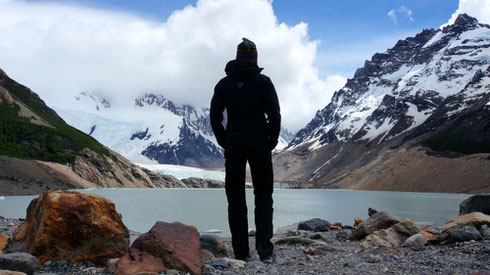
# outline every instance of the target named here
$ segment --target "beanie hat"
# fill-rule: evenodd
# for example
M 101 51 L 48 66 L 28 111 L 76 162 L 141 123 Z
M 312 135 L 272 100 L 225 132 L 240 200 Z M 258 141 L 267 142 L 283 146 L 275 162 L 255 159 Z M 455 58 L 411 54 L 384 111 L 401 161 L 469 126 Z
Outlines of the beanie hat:
M 256 63 L 257 63 L 258 56 L 256 47 L 255 43 L 250 40 L 246 38 L 242 38 L 242 42 L 237 46 L 237 52 L 236 59 L 250 59 Z

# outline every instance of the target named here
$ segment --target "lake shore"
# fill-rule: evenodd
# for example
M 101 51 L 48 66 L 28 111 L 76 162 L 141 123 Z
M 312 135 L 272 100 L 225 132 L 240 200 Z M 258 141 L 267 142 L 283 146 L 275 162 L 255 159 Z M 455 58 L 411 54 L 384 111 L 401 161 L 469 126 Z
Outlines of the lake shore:
M 243 266 L 221 264 L 211 261 L 203 263 L 202 274 L 330 274 L 473 274 L 479 271 L 490 270 L 490 240 L 476 241 L 470 241 L 444 245 L 427 245 L 421 249 L 399 248 L 395 249 L 379 248 L 367 251 L 355 252 L 358 241 L 349 241 L 344 237 L 351 233 L 350 229 L 317 232 L 298 230 L 296 236 L 299 241 L 294 244 L 275 244 L 276 261 L 270 265 L 261 263 L 255 251 L 255 239 L 252 235 L 249 239 L 252 259 Z M 81 263 L 71 264 L 64 261 L 55 261 L 36 266 L 36 274 L 48 273 L 53 274 L 114 274 L 107 266 L 97 266 L 91 263 Z M 21 224 L 21 219 L 5 219 L 0 219 L 0 232 L 10 236 L 17 226 Z M 273 238 L 274 242 L 289 238 L 297 226 L 296 224 L 278 230 Z M 230 238 L 215 237 L 223 242 L 227 249 L 226 257 L 233 258 Z M 187 274 L 172 270 L 162 274 Z M 132 231 L 132 239 L 137 238 L 139 234 Z

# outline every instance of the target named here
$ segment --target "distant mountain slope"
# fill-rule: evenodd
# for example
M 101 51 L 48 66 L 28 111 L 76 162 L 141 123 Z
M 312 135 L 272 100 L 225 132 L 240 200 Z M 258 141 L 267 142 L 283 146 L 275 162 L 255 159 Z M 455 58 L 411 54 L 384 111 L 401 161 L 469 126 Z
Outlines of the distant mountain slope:
M 355 182 L 346 181 L 357 169 L 369 167 L 375 169 L 379 157 L 390 158 L 393 150 L 409 149 L 420 143 L 428 148 L 427 153 L 444 157 L 457 157 L 465 154 L 490 153 L 490 116 L 488 103 L 490 99 L 490 27 L 467 15 L 460 15 L 454 23 L 440 30 L 429 29 L 399 42 L 384 53 L 377 53 L 358 70 L 342 89 L 334 93 L 331 102 L 324 109 L 320 110 L 305 128 L 301 129 L 285 150 L 275 157 L 276 175 L 285 180 L 297 180 L 334 186 L 343 179 L 342 187 L 354 186 Z M 396 189 L 397 184 L 407 179 L 403 178 L 384 187 L 388 189 Z M 481 178 L 488 178 L 489 168 Z M 371 174 L 371 182 L 379 179 Z M 484 156 L 480 161 L 489 165 Z M 466 184 L 453 182 L 449 184 Z
M 137 163 L 149 163 L 172 164 L 208 168 L 217 168 L 224 167 L 223 149 L 218 145 L 211 128 L 209 117 L 209 109 L 205 108 L 200 109 L 189 105 L 178 105 L 162 95 L 148 94 L 136 97 L 133 101 L 113 103 L 93 93 L 83 92 L 74 98 L 73 102 L 62 108 L 56 108 L 60 115 L 72 125 L 95 138 L 105 145 Z M 287 129 L 283 128 L 277 150 L 283 149 L 291 140 L 293 136 Z
M 9 78 L 4 71 L 0 71 L 0 194 L 31 194 L 53 189 L 62 189 L 96 187 L 183 187 L 181 183 L 174 178 L 156 174 L 136 166 L 123 157 L 100 144 L 93 138 L 70 126 L 42 101 L 33 91 Z

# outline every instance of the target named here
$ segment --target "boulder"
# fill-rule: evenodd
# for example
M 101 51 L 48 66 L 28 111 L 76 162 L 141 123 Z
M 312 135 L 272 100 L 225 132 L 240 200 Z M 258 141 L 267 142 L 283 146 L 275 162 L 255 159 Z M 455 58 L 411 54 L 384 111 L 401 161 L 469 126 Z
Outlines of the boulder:
M 382 229 L 386 229 L 404 220 L 400 217 L 383 211 L 381 212 L 377 212 L 357 226 L 349 237 L 350 240 L 360 240 L 364 238 L 368 235 L 378 230 Z
M 205 249 L 201 249 L 200 254 L 200 258 L 202 263 L 213 261 L 216 259 L 214 255 L 209 251 Z
M 115 274 L 132 274 L 140 272 L 162 272 L 168 269 L 173 269 L 194 274 L 201 274 L 200 247 L 199 234 L 195 227 L 186 225 L 178 222 L 174 223 L 168 223 L 159 221 L 153 226 L 150 231 L 140 236 L 134 243 L 130 249 L 118 262 Z
M 376 213 L 379 212 L 375 209 L 370 207 L 368 209 L 368 216 L 370 217 Z
M 357 228 L 357 226 L 359 226 L 362 222 L 363 224 L 363 220 L 361 218 L 357 217 L 353 219 L 355 220 L 354 221 L 353 228 Z
M 424 238 L 424 245 L 426 244 L 433 238 L 434 234 L 428 232 L 423 230 L 421 230 L 418 234 L 422 235 Z
M 218 240 L 215 236 L 211 235 L 202 235 L 200 238 L 200 245 L 201 249 L 205 249 L 209 251 L 215 256 L 223 256 L 227 255 L 227 251 L 225 246 L 223 242 Z
M 487 224 L 485 225 L 490 226 L 490 216 L 484 214 L 480 212 L 474 212 L 472 213 L 460 216 L 457 217 L 447 221 L 446 222 L 441 231 L 444 232 L 449 230 L 453 228 L 464 226 L 475 226 L 478 230 L 482 225 Z
M 114 273 L 116 275 L 130 275 L 142 272 L 146 272 L 148 273 L 155 272 L 157 273 L 168 270 L 164 265 L 161 259 L 152 255 L 151 253 L 134 247 L 131 247 L 125 255 L 117 262 L 116 269 Z
M 459 214 L 462 215 L 468 214 L 474 212 L 480 212 L 487 215 L 490 215 L 490 194 L 482 194 L 480 195 L 475 195 L 468 198 L 462 202 L 459 206 Z
M 2 233 L 0 233 L 0 255 L 4 253 L 3 252 L 7 246 L 8 240 L 9 240 L 9 236 L 6 235 Z
M 369 235 L 362 241 L 358 244 L 354 252 L 357 253 L 363 250 L 368 250 L 377 248 L 381 247 L 392 248 L 397 248 L 401 246 L 409 237 L 418 233 L 419 229 L 415 224 L 413 219 L 408 219 L 396 224 L 390 228 L 386 229 L 381 229 L 374 232 Z
M 31 201 L 27 210 L 26 219 L 14 232 L 13 237 L 14 242 L 24 242 L 26 251 L 38 257 L 38 262 L 42 264 L 49 260 L 54 261 L 63 259 L 69 262 L 91 262 L 102 265 L 106 263 L 108 259 L 120 257 L 126 252 L 129 242 L 129 232 L 122 220 L 121 214 L 116 211 L 114 203 L 107 199 L 97 195 L 68 191 L 49 191 Z
M 403 244 L 403 248 L 404 247 L 410 248 L 416 250 L 424 248 L 426 242 L 425 239 L 424 235 L 423 235 L 419 233 L 409 237 Z
M 490 230 L 489 226 L 485 225 L 481 226 L 481 227 L 479 231 L 482 237 L 483 238 L 488 240 L 489 238 L 490 240 Z
M 300 222 L 298 225 L 297 230 L 304 230 L 317 232 L 328 231 L 330 228 L 330 223 L 327 221 L 318 218 L 314 218 L 309 220 Z
M 36 265 L 36 257 L 30 254 L 26 253 L 11 253 L 9 254 L 0 255 L 0 270 L 6 270 L 23 272 L 29 274 L 34 274 Z
M 22 272 L 13 271 L 7 270 L 0 270 L 0 275 L 26 275 L 26 273 Z
M 453 228 L 447 231 L 447 236 L 442 243 L 442 244 L 446 244 L 458 242 L 463 242 L 473 240 L 480 240 L 483 238 L 482 237 L 478 230 L 473 226 L 461 226 L 463 227 L 459 227 Z

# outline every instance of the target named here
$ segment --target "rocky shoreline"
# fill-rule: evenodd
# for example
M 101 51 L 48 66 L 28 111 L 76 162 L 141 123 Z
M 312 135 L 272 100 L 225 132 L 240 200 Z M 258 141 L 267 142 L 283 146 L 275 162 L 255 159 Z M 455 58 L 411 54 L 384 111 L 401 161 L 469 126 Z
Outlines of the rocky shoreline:
M 271 264 L 261 263 L 255 251 L 255 238 L 250 231 L 251 260 L 246 262 L 233 259 L 231 239 L 208 235 L 201 235 L 197 245 L 201 248 L 200 258 L 201 274 L 361 274 L 490 274 L 490 216 L 479 212 L 464 213 L 480 208 L 488 208 L 486 201 L 469 199 L 461 204 L 461 216 L 447 222 L 442 228 L 430 223 L 417 223 L 411 219 L 406 219 L 381 211 L 369 209 L 369 218 L 365 220 L 356 219 L 353 226 L 332 223 L 319 219 L 312 219 L 278 229 L 274 235 L 276 261 Z M 95 264 L 91 262 L 73 263 L 63 259 L 40 263 L 38 258 L 37 265 L 33 266 L 32 274 L 126 274 L 116 270 L 116 260 L 108 260 L 106 264 Z M 14 232 L 25 220 L 0 217 L 0 232 L 13 240 Z M 158 222 L 150 232 L 144 234 L 128 231 L 131 240 L 130 251 L 135 248 L 142 249 L 141 240 L 149 234 L 155 234 L 158 230 Z M 144 274 L 194 274 L 171 268 L 166 271 Z M 160 226 L 171 226 L 180 230 L 191 227 L 177 223 L 169 224 L 160 222 Z M 4 269 L 2 257 L 12 252 L 7 248 L 4 255 L 0 257 L 0 269 Z M 422 235 L 417 244 L 416 235 Z M 180 238 L 172 236 L 171 240 Z

